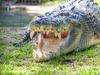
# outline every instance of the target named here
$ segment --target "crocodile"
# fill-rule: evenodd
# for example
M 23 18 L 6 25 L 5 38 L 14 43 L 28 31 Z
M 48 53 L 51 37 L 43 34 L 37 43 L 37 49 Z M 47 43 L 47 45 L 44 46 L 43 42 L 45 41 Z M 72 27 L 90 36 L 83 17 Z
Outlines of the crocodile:
M 35 38 L 37 39 L 36 43 L 36 47 L 33 51 L 33 59 L 36 61 L 43 61 L 48 60 L 55 57 L 74 51 L 78 51 L 83 50 L 92 46 L 100 43 L 100 8 L 96 3 L 90 0 L 68 0 L 68 1 L 60 5 L 51 12 L 48 12 L 43 15 L 36 16 L 29 25 L 28 29 L 24 37 L 20 43 L 21 44 L 27 40 L 33 40 L 31 39 Z

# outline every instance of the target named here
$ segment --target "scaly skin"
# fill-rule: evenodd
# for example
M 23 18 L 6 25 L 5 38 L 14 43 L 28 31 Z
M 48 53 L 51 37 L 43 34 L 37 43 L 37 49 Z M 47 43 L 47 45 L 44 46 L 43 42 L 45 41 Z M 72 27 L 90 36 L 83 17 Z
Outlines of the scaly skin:
M 31 40 L 38 32 L 38 39 L 36 45 L 36 50 L 33 50 L 33 54 L 34 60 L 39 61 L 43 61 L 48 60 L 54 57 L 59 56 L 66 53 L 76 50 L 81 50 L 89 47 L 96 44 L 100 43 L 100 39 L 99 35 L 100 31 L 100 7 L 98 7 L 95 3 L 91 2 L 88 0 L 69 0 L 67 3 L 63 4 L 57 8 L 53 11 L 49 13 L 47 13 L 41 16 L 36 17 L 34 21 L 32 21 L 32 25 L 29 26 L 30 36 Z

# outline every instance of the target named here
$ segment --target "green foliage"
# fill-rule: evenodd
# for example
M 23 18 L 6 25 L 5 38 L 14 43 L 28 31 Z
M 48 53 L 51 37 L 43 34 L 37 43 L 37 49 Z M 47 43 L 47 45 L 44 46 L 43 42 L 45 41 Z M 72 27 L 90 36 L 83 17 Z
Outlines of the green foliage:
M 45 62 L 35 62 L 33 59 L 32 54 L 34 47 L 31 43 L 26 44 L 22 47 L 16 47 L 7 45 L 5 41 L 0 40 L 0 44 L 3 44 L 1 45 L 0 46 L 0 75 L 100 75 L 100 45 L 95 46 L 89 49 L 87 49 L 83 51 L 78 52 L 74 52 L 64 55 L 60 56 Z M 4 35 L 0 35 L 0 39 L 5 35 L 3 34 Z M 8 36 L 12 37 L 15 35 L 9 35 Z
M 43 0 L 42 3 L 44 5 L 55 5 L 59 4 L 63 2 L 65 2 L 65 0 Z
M 100 7 L 100 0 L 95 0 L 95 1 Z
M 66 1 L 67 0 L 42 0 L 42 4 L 45 5 L 56 5 Z M 100 0 L 94 0 L 94 2 L 96 2 L 100 7 Z
M 54 0 L 41 0 L 42 3 L 45 3 L 49 1 L 56 1 Z
M 84 67 L 83 66 L 81 72 L 80 70 L 80 75 L 99 75 L 100 73 L 100 69 L 99 71 L 100 68 L 98 68 L 98 69 L 87 66 Z

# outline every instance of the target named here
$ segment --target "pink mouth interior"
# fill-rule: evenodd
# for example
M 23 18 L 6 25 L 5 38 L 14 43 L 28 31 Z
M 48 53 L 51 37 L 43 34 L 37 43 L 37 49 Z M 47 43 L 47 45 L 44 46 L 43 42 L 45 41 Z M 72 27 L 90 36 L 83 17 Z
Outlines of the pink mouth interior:
M 42 32 L 43 37 L 46 38 L 57 38 L 59 37 L 55 36 L 55 33 L 53 32 L 49 32 L 48 35 L 44 32 Z M 61 38 L 66 38 L 68 36 L 68 32 L 61 32 Z
M 63 41 L 64 43 L 64 39 L 68 36 L 68 32 L 61 32 L 61 39 L 59 39 L 56 35 L 55 37 L 55 32 L 49 32 L 47 36 L 46 32 L 41 32 L 40 37 L 39 35 L 38 40 L 36 46 L 37 48 L 34 53 L 34 59 L 38 61 L 44 60 L 48 59 L 52 57 L 50 54 L 50 52 L 55 53 L 59 53 L 59 51 L 58 51 L 60 46 Z

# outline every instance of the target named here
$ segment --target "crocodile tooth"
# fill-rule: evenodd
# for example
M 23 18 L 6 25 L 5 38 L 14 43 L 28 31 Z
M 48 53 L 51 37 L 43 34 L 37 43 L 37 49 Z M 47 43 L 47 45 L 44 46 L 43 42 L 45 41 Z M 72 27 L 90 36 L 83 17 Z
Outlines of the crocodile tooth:
M 41 28 L 37 27 L 37 31 L 40 31 L 40 29 Z
M 46 31 L 46 35 L 48 36 L 49 32 L 50 31 Z
M 32 39 L 35 33 L 33 30 L 30 34 L 30 38 Z
M 51 32 L 51 28 L 50 29 L 49 27 L 48 32 Z
M 57 33 L 59 34 L 57 35 L 60 40 L 61 40 L 61 33 Z
M 34 27 L 34 29 L 33 27 L 34 31 L 38 31 L 38 27 Z
M 35 25 L 34 30 L 37 30 L 38 27 L 37 28 Z
M 36 29 L 33 27 L 32 30 L 33 31 Z
M 44 29 L 44 27 L 42 25 L 40 28 L 40 31 L 43 31 Z
M 57 37 L 58 33 L 59 32 L 55 31 L 55 37 Z

